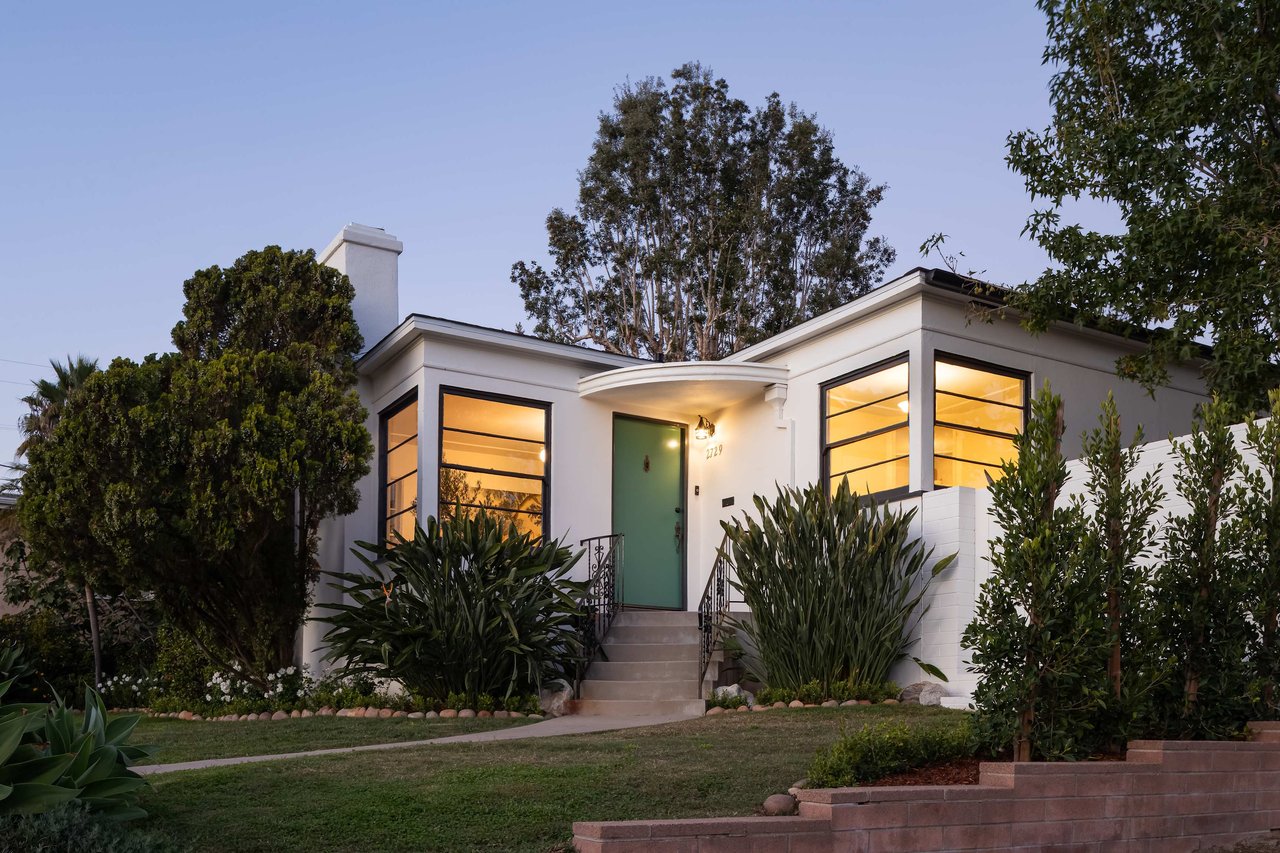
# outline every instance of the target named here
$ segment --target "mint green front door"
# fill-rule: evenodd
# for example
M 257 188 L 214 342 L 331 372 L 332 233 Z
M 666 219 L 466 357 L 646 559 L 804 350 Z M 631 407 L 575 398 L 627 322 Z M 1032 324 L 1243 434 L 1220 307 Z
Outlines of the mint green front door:
M 683 554 L 686 525 L 684 506 L 684 431 L 682 427 L 666 423 L 614 416 L 612 511 L 613 531 L 624 535 L 622 598 L 625 605 L 677 609 L 684 608 Z

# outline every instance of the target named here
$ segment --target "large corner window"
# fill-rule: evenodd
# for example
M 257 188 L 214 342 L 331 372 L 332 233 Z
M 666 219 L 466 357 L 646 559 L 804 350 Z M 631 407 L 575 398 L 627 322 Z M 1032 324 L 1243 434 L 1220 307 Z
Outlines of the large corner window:
M 415 392 L 395 404 L 381 415 L 381 511 L 384 539 L 389 543 L 397 542 L 397 534 L 407 540 L 413 539 L 417 518 L 418 478 L 418 400 Z
M 540 536 L 547 527 L 548 479 L 548 440 L 550 409 L 548 404 L 450 389 L 441 392 L 439 498 L 440 518 L 447 519 L 483 508 L 515 522 L 521 531 Z
M 987 476 L 997 480 L 1001 475 L 1001 461 L 1017 457 L 1013 439 L 1024 430 L 1027 408 L 1028 375 L 1024 373 L 952 357 L 938 355 L 935 359 L 934 480 L 936 487 L 967 486 L 984 489 L 988 484 Z
M 903 356 L 838 379 L 823 386 L 823 466 L 828 488 L 832 494 L 847 477 L 851 490 L 863 494 L 881 494 L 907 491 L 909 487 L 909 405 L 908 384 L 909 372 L 907 358 Z

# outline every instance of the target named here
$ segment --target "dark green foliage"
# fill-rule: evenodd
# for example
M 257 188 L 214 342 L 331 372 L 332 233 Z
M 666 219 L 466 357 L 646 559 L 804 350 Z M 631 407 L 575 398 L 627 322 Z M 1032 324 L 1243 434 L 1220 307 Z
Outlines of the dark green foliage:
M 411 692 L 446 703 L 454 693 L 473 708 L 480 696 L 508 697 L 537 690 L 544 679 L 565 674 L 582 652 L 575 626 L 585 612 L 586 583 L 568 579 L 578 557 L 556 540 L 535 538 L 493 514 L 479 510 L 475 515 L 441 522 L 429 516 L 425 529 L 418 526 L 414 539 L 385 546 L 359 543 L 366 554 L 356 553 L 368 568 L 368 574 L 334 573 L 335 581 L 352 603 L 324 605 L 335 613 L 323 620 L 332 626 L 325 635 L 328 659 L 340 662 L 344 673 L 367 673 L 396 680 Z
M 552 269 L 520 261 L 511 271 L 538 336 L 568 342 L 589 342 L 607 350 L 662 360 L 717 359 L 868 292 L 895 254 L 880 238 L 865 239 L 871 212 L 885 190 L 839 160 L 830 134 L 812 116 L 782 102 L 775 92 L 757 110 L 729 95 L 728 84 L 694 62 L 673 71 L 670 86 L 655 77 L 618 87 L 611 112 L 601 113 L 592 153 L 580 174 L 577 211 L 552 210 L 546 221 Z
M 1150 726 L 1154 735 L 1184 738 L 1220 737 L 1239 731 L 1249 714 L 1249 674 L 1246 656 L 1252 632 L 1248 617 L 1251 568 L 1245 564 L 1241 546 L 1249 539 L 1241 515 L 1243 492 L 1236 483 L 1242 472 L 1242 461 L 1231 433 L 1233 407 L 1217 399 L 1204 407 L 1190 437 L 1173 445 L 1178 459 L 1176 478 L 1178 496 L 1190 507 L 1186 513 L 1168 520 L 1161 562 L 1153 578 L 1152 593 L 1154 654 L 1172 664 L 1174 671 L 1152 704 Z
M 12 815 L 0 817 L 0 850 L 28 853 L 176 853 L 180 849 L 166 839 L 119 823 L 106 820 L 92 813 L 88 806 L 80 801 L 71 801 L 43 813 L 32 815 Z
M 991 550 L 992 575 L 980 588 L 974 620 L 965 631 L 962 644 L 971 651 L 972 667 L 981 677 L 974 694 L 980 738 L 995 752 L 1013 743 L 1015 760 L 1048 757 L 1073 757 L 1092 750 L 1094 717 L 1105 701 L 1106 624 L 1103 618 L 1103 573 L 1098 561 L 1080 547 L 1089 531 L 1080 505 L 1059 505 L 1067 474 L 1061 447 L 1063 424 L 1062 400 L 1046 386 L 1035 398 L 1026 431 L 1015 440 L 1017 460 L 1004 462 L 1001 478 L 991 484 L 992 514 L 1001 531 Z
M 869 725 L 844 735 L 831 747 L 816 756 L 807 775 L 809 787 L 846 787 L 870 783 L 889 775 L 973 756 L 978 749 L 967 717 L 918 722 L 912 725 L 902 722 Z
M 1143 431 L 1139 425 L 1128 447 L 1122 442 L 1121 423 L 1113 396 L 1109 394 L 1103 404 L 1098 427 L 1083 437 L 1083 461 L 1087 471 L 1084 546 L 1088 560 L 1096 560 L 1102 570 L 1102 592 L 1105 598 L 1108 657 L 1105 666 L 1111 694 L 1097 724 L 1099 738 L 1118 746 L 1127 740 L 1138 707 L 1146 701 L 1148 692 L 1160 674 L 1160 666 L 1154 662 L 1140 663 L 1139 649 L 1142 642 L 1141 617 L 1148 604 L 1151 556 L 1156 542 L 1155 515 L 1165 496 L 1157 481 L 1157 471 L 1150 471 L 1138 480 L 1132 477 L 1140 459 Z
M 164 698 L 164 703 L 152 702 L 152 708 L 157 711 L 180 710 L 191 710 L 204 704 L 204 697 L 208 692 L 208 681 L 215 666 L 198 644 L 186 632 L 166 623 L 158 630 L 158 651 L 150 674 L 159 695 Z
M 824 701 L 833 700 L 840 702 L 851 700 L 863 700 L 878 703 L 886 699 L 897 698 L 901 691 L 896 683 L 889 681 L 875 683 L 867 682 L 837 681 L 825 688 L 817 681 L 810 681 L 795 689 L 791 688 L 768 686 L 761 688 L 756 695 L 756 705 L 770 705 L 780 701 L 788 704 L 797 699 L 808 704 L 819 704 Z
M 1280 285 L 1280 80 L 1280 8 L 1271 0 L 1038 0 L 1048 19 L 1045 61 L 1056 69 L 1050 91 L 1053 116 L 1045 130 L 1010 134 L 1007 160 L 1042 206 L 1031 214 L 1026 229 L 1053 261 L 1039 279 L 1014 299 L 1033 329 L 1045 329 L 1054 319 L 1116 321 L 1142 328 L 1158 327 L 1151 344 L 1120 360 L 1121 371 L 1153 388 L 1164 381 L 1167 364 L 1198 355 L 1197 339 L 1210 339 L 1214 345 L 1208 373 L 1213 389 L 1230 402 L 1250 408 L 1265 404 L 1265 390 L 1274 386 L 1280 352 L 1280 316 L 1274 306 Z M 1092 231 L 1063 218 L 1081 196 L 1108 201 L 1124 220 L 1120 233 Z
M 1241 515 L 1243 558 L 1249 573 L 1247 600 L 1254 628 L 1249 657 L 1255 671 L 1260 703 L 1257 716 L 1262 719 L 1276 719 L 1280 713 L 1280 565 L 1280 488 L 1275 484 L 1280 483 L 1280 391 L 1272 390 L 1269 396 L 1269 417 L 1263 421 L 1251 421 L 1246 428 L 1246 443 L 1256 458 L 1256 465 L 1245 474 L 1245 491 Z
M 759 520 L 749 516 L 725 526 L 737 575 L 736 584 L 753 615 L 736 626 L 759 656 L 763 672 L 757 674 L 770 686 L 796 690 L 816 680 L 825 699 L 836 683 L 848 681 L 885 682 L 891 666 L 906 654 L 912 631 L 927 610 L 920 606 L 930 580 L 951 565 L 953 554 L 928 565 L 933 553 L 909 532 L 916 510 L 897 511 L 851 493 L 846 479 L 830 499 L 819 484 L 800 489 L 782 487 L 773 503 L 757 495 L 754 500 Z
M 86 637 L 76 630 L 72 620 L 52 608 L 34 608 L 0 617 L 0 643 L 23 646 L 34 670 L 31 676 L 20 678 L 12 687 L 9 694 L 10 700 L 26 702 L 50 702 L 56 695 L 77 696 L 83 687 L 92 681 L 92 652 Z
M 358 499 L 353 484 L 367 472 L 371 445 L 354 383 L 354 355 L 362 343 L 349 307 L 353 291 L 347 277 L 317 263 L 312 252 L 288 252 L 272 247 L 244 255 L 229 269 L 209 268 L 186 282 L 186 319 L 173 330 L 178 353 L 149 357 L 139 364 L 122 358 L 88 380 L 49 438 L 32 450 L 19 510 L 36 564 L 96 565 L 111 583 L 127 591 L 152 594 L 169 620 L 202 643 L 222 669 L 237 661 L 258 684 L 291 659 L 296 630 L 304 617 L 316 571 L 316 533 L 321 519 L 354 511 Z

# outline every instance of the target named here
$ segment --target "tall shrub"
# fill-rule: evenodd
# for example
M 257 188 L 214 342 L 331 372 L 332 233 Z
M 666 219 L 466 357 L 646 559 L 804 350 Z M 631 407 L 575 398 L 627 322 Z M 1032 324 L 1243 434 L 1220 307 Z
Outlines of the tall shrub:
M 1059 505 L 1067 473 L 1061 446 L 1063 430 L 1063 401 L 1046 386 L 1035 398 L 1026 431 L 1015 440 L 1016 458 L 1003 463 L 1001 478 L 990 485 L 992 512 L 1002 532 L 991 548 L 992 575 L 981 587 L 974 619 L 964 633 L 963 644 L 972 654 L 972 669 L 981 675 L 974 697 L 979 732 L 993 749 L 1013 748 L 1015 760 L 1024 761 L 1037 757 L 1073 756 L 1092 748 L 1092 716 L 1101 703 L 1105 686 L 1097 665 L 1104 658 L 1107 634 L 1098 601 L 1100 569 L 1096 561 L 1082 559 L 1086 525 L 1079 504 Z
M 1250 421 L 1246 427 L 1245 444 L 1256 456 L 1256 466 L 1246 473 L 1244 500 L 1241 512 L 1245 568 L 1247 572 L 1248 601 L 1254 630 L 1249 656 L 1259 688 L 1260 714 L 1264 719 L 1275 719 L 1280 707 L 1280 564 L 1280 390 L 1272 390 L 1269 394 L 1269 417 L 1261 421 Z
M 1238 484 L 1243 464 L 1231 432 L 1232 413 L 1228 405 L 1216 399 L 1203 407 L 1188 440 L 1174 443 L 1177 494 L 1187 506 L 1187 512 L 1168 520 L 1160 564 L 1153 578 L 1152 591 L 1154 651 L 1172 664 L 1176 673 L 1150 707 L 1149 733 L 1194 738 L 1222 736 L 1238 729 L 1248 717 L 1248 680 L 1246 658 L 1251 632 L 1245 601 L 1249 592 L 1242 545 L 1247 537 L 1241 514 L 1242 491 Z
M 331 626 L 325 636 L 328 660 L 342 662 L 341 674 L 365 673 L 396 680 L 410 691 L 444 702 L 453 692 L 473 703 L 481 696 L 508 697 L 537 690 L 545 679 L 565 674 L 582 653 L 577 628 L 584 616 L 587 584 L 568 578 L 579 557 L 558 541 L 533 537 L 497 515 L 481 510 L 443 522 L 428 516 L 425 528 L 418 526 L 412 540 L 380 545 L 358 542 L 367 573 L 332 573 L 335 583 L 353 603 L 322 605 L 336 612 L 322 620 Z
M 737 625 L 758 652 L 769 685 L 792 690 L 817 680 L 827 692 L 835 682 L 850 680 L 872 683 L 887 681 L 890 667 L 907 653 L 911 633 L 927 609 L 921 606 L 929 582 L 952 563 L 954 554 L 929 564 L 933 553 L 909 533 L 917 509 L 894 510 L 851 492 L 846 479 L 830 498 L 819 484 L 800 489 L 780 487 L 772 503 L 757 495 L 754 500 L 759 520 L 749 517 L 723 525 L 730 543 L 739 589 L 753 616 Z
M 1144 437 L 1139 425 L 1129 446 L 1123 443 L 1120 418 L 1114 398 L 1110 393 L 1102 406 L 1098 427 L 1083 436 L 1083 462 L 1087 471 L 1084 548 L 1088 559 L 1097 561 L 1100 568 L 1105 610 L 1107 642 L 1106 674 L 1110 689 L 1107 718 L 1114 745 L 1124 741 L 1135 703 L 1141 700 L 1151 676 L 1135 666 L 1140 639 L 1138 621 L 1144 605 L 1150 578 L 1150 558 L 1158 539 L 1154 518 L 1164 498 L 1164 491 L 1157 481 L 1158 469 L 1134 479 Z

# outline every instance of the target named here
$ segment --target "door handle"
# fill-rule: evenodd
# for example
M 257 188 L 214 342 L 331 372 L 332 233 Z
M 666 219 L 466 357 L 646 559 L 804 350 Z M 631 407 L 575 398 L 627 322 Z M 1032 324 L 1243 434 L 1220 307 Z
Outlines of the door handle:
M 678 522 L 677 522 L 674 529 L 676 549 L 679 550 L 681 546 L 682 534 L 682 525 Z

